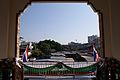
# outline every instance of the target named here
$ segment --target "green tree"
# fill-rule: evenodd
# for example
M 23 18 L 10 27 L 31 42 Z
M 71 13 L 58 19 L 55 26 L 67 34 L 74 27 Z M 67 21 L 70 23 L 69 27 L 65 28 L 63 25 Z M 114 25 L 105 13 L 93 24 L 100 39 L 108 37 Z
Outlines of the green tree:
M 43 40 L 45 41 L 41 41 L 37 44 L 37 48 L 41 49 L 44 53 L 45 52 L 44 49 L 45 48 L 47 48 L 47 51 L 51 51 L 49 50 L 54 49 L 57 51 L 62 51 L 63 50 L 63 46 L 59 43 L 54 41 L 55 40 L 50 41 L 52 40 Z M 42 49 L 41 47 L 42 45 Z M 44 48 L 43 49 L 43 47 L 44 47 Z
M 46 40 L 42 41 L 38 41 L 40 42 L 34 44 L 33 49 L 33 53 L 35 54 L 31 55 L 37 57 L 38 56 L 42 56 L 43 58 L 46 57 L 44 58 L 49 58 L 50 56 L 51 51 L 62 51 L 63 50 L 63 46 L 59 43 L 54 41 L 55 40 L 50 41 L 52 40 Z
M 47 55 L 49 55 L 51 50 L 51 48 L 49 44 L 43 42 L 42 44 L 41 42 L 41 45 L 39 47 L 40 50 Z
M 38 49 L 34 50 L 32 50 L 32 54 L 29 56 L 32 57 L 38 58 L 41 57 L 43 55 L 42 51 Z

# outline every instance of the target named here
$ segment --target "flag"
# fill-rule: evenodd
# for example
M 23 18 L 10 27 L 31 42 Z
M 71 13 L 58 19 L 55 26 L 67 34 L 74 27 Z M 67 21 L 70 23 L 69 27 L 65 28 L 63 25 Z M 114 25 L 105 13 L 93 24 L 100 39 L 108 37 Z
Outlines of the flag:
M 94 61 L 99 61 L 100 58 L 96 49 L 95 48 L 94 44 L 93 46 L 93 53 Z
M 23 55 L 23 62 L 27 62 L 28 60 L 28 46 L 27 46 Z

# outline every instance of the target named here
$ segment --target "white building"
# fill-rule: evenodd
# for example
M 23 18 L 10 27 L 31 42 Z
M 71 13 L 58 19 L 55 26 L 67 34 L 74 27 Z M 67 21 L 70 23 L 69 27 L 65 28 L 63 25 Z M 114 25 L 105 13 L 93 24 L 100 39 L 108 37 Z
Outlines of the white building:
M 91 35 L 93 36 L 88 36 L 88 43 L 93 43 L 96 38 L 97 40 L 98 36 L 96 35 Z

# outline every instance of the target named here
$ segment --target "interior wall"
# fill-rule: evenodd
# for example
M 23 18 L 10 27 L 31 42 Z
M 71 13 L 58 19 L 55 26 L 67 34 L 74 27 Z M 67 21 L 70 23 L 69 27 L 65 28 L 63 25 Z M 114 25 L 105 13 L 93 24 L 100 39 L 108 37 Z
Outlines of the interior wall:
M 113 1 L 115 0 L 110 0 L 110 4 L 111 14 L 111 20 L 112 30 L 111 28 L 112 32 L 112 49 L 113 57 L 114 57 L 120 60 L 120 0 L 117 0 Z
M 6 2 L 5 0 L 1 0 L 0 3 L 0 59 L 7 58 L 8 54 L 7 55 L 8 51 L 8 44 L 9 38 L 8 40 L 9 36 L 9 11 L 10 1 L 9 0 Z
M 111 20 L 110 15 L 111 17 L 111 12 L 109 2 L 111 0 L 95 0 L 97 1 L 93 0 L 90 0 L 99 11 L 100 9 L 101 14 L 102 12 L 103 20 L 103 25 L 104 39 L 104 46 L 105 54 L 104 52 L 106 58 L 107 57 L 112 57 L 113 56 L 112 49 L 112 45 L 113 47 L 112 42 L 112 29 Z
M 113 57 L 119 60 L 120 60 L 120 42 L 119 44 L 120 38 L 119 36 L 120 32 L 120 26 L 119 28 L 120 24 L 120 10 L 119 6 L 120 8 L 119 2 L 120 4 L 120 0 L 99 0 L 93 1 L 95 0 L 89 0 L 92 1 L 94 5 L 95 5 L 97 9 L 101 11 L 103 15 L 103 19 L 104 35 L 104 41 L 105 45 L 104 43 L 105 47 L 104 45 L 105 49 L 105 56 L 108 57 Z
M 16 36 L 17 34 L 16 30 L 18 28 L 16 27 L 17 25 L 17 14 L 19 14 L 22 9 L 23 11 L 23 9 L 25 6 L 29 1 L 30 0 L 0 0 L 0 59 L 9 58 L 11 59 L 15 57 L 17 46 L 16 48 L 17 44 L 16 46 L 17 41 L 16 43 L 17 39 L 16 38 L 18 37 Z

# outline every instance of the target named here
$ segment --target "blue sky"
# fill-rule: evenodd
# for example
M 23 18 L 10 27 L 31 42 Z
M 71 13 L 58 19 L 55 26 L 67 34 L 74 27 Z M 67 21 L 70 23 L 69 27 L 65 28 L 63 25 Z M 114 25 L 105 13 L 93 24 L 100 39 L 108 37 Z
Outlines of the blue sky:
M 98 17 L 97 13 L 96 13 L 92 10 L 90 6 L 85 3 L 32 3 L 32 5 L 28 6 L 22 14 L 21 13 L 20 20 L 20 35 L 25 39 L 23 40 L 29 41 L 33 41 L 37 42 L 41 40 L 49 39 L 54 40 L 62 44 L 66 44 L 72 41 L 74 42 L 83 43 L 89 42 L 88 41 L 88 36 L 93 35 L 98 35 L 99 37 L 99 24 Z

